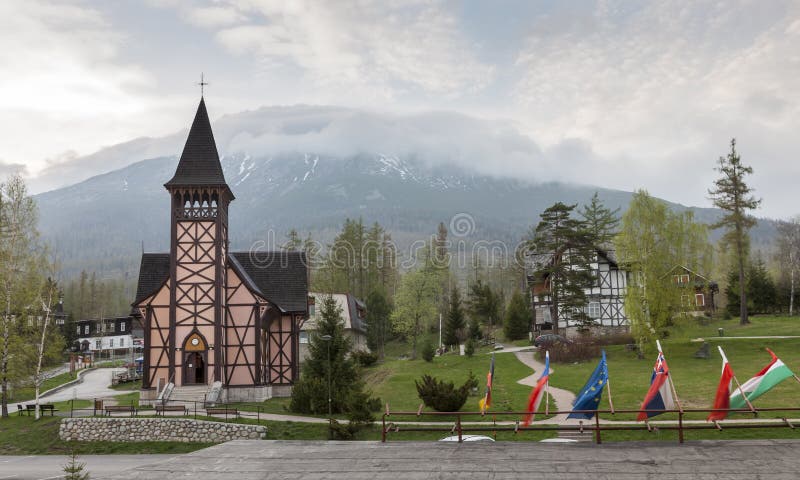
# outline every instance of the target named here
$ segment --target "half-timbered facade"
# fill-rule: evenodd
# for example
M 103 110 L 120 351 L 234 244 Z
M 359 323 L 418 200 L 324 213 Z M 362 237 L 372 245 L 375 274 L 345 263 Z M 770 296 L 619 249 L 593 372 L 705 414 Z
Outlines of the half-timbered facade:
M 594 259 L 590 266 L 593 272 L 594 282 L 591 287 L 583 289 L 587 299 L 587 305 L 582 313 L 594 320 L 595 325 L 613 330 L 628 328 L 628 321 L 624 309 L 624 298 L 627 285 L 627 272 L 620 269 L 613 251 L 609 249 L 595 249 Z M 534 319 L 533 323 L 535 331 L 551 330 L 555 326 L 560 332 L 573 333 L 580 324 L 572 316 L 563 312 L 559 315 L 558 325 L 553 325 L 552 316 L 553 303 L 550 293 L 550 278 L 546 276 L 538 276 L 534 273 L 543 262 L 553 261 L 553 253 L 531 255 L 528 267 L 528 282 L 530 287 Z
M 174 177 L 164 185 L 171 197 L 170 222 L 170 253 L 143 253 L 134 311 L 142 319 L 144 330 L 143 398 L 154 397 L 162 386 L 219 385 L 225 399 L 263 399 L 273 395 L 287 395 L 298 374 L 298 332 L 307 315 L 308 282 L 305 255 L 301 252 L 230 252 L 228 238 L 228 208 L 235 197 L 225 181 L 204 102 L 202 98 Z

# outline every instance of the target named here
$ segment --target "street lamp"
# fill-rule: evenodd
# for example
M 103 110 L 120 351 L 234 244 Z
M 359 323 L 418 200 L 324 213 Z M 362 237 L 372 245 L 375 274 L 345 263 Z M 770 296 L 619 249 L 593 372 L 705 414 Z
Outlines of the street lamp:
M 329 427 L 329 440 L 332 440 L 333 435 L 332 422 L 332 409 L 331 386 L 331 370 L 330 347 L 331 341 L 333 337 L 330 335 L 325 334 L 325 335 L 320 336 L 320 339 L 326 342 L 327 346 L 327 363 L 328 397 L 328 405 Z

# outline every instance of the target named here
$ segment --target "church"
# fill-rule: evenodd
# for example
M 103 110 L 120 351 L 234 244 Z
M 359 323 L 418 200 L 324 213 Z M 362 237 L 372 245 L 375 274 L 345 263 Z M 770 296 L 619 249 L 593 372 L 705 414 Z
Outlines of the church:
M 229 251 L 228 228 L 229 209 L 235 197 L 225 180 L 204 100 L 202 96 L 175 173 L 164 185 L 169 195 L 168 210 L 170 222 L 170 249 L 168 253 L 143 253 L 133 311 L 143 325 L 144 337 L 142 400 L 154 400 L 160 395 L 191 391 L 201 399 L 213 390 L 219 401 L 261 401 L 274 396 L 288 396 L 299 373 L 299 331 L 308 314 L 308 269 L 304 252 L 265 251 L 233 252 Z

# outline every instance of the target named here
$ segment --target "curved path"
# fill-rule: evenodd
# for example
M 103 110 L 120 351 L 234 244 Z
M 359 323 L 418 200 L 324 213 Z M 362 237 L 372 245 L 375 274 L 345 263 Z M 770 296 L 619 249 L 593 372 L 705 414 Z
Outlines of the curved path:
M 529 376 L 517 381 L 517 383 L 524 385 L 531 386 L 535 385 L 545 366 L 535 358 L 535 351 L 530 350 L 526 351 L 520 351 L 514 352 L 515 356 L 521 362 L 535 371 Z M 569 391 L 549 386 L 548 390 L 556 405 L 557 411 L 567 411 L 572 408 L 572 404 L 575 399 L 575 394 Z M 567 423 L 567 414 L 558 414 L 551 420 L 555 423 Z M 550 371 L 551 375 L 555 372 L 551 364 Z
M 75 398 L 84 399 L 103 398 L 107 398 L 126 393 L 119 391 L 110 389 L 112 377 L 112 373 L 122 369 L 102 368 L 98 368 L 82 375 L 81 382 L 74 385 L 48 395 L 40 397 L 40 403 L 52 403 L 66 401 Z M 34 404 L 34 398 L 26 401 L 16 404 L 9 404 L 9 413 L 17 411 L 17 405 Z

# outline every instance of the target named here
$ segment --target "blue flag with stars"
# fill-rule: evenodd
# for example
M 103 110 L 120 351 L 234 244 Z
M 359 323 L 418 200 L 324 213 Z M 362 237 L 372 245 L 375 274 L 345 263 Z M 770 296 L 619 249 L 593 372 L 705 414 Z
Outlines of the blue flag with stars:
M 580 390 L 579 394 L 573 403 L 573 413 L 570 413 L 567 418 L 583 419 L 587 420 L 593 418 L 594 413 L 576 413 L 575 410 L 595 410 L 598 408 L 603 390 L 608 380 L 608 370 L 605 351 L 602 351 L 602 358 L 584 387 Z

